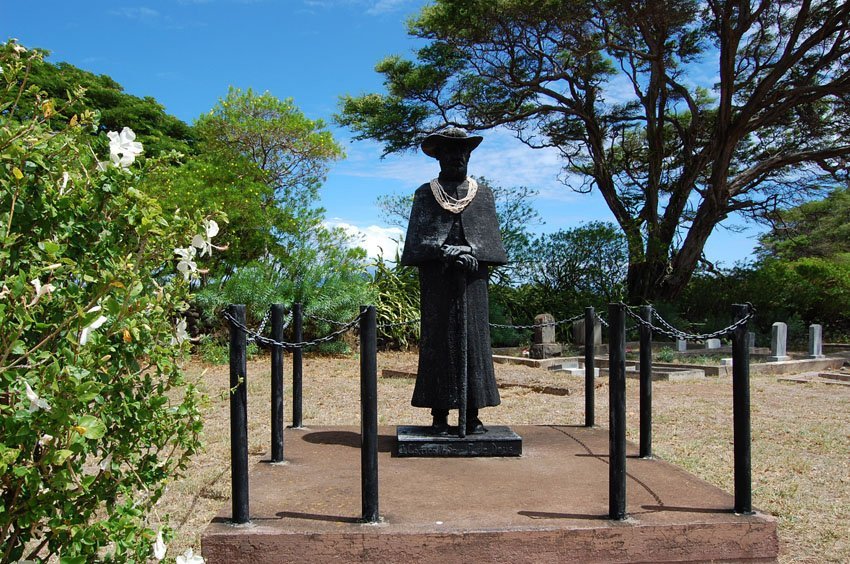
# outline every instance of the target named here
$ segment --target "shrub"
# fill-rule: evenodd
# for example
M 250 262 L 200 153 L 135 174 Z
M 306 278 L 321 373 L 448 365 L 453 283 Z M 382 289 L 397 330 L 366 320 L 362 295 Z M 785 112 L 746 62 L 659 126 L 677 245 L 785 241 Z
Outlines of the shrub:
M 186 385 L 178 361 L 186 346 L 179 316 L 189 292 L 186 278 L 175 271 L 174 248 L 186 244 L 197 231 L 188 217 L 165 217 L 156 203 L 133 187 L 141 174 L 160 164 L 152 159 L 142 166 L 134 161 L 139 149 L 128 129 L 110 141 L 111 162 L 98 163 L 96 155 L 106 156 L 104 136 L 92 137 L 88 131 L 96 124 L 93 111 L 67 116 L 61 103 L 24 84 L 28 65 L 40 55 L 11 43 L 0 47 L 0 257 L 0 417 L 0 479 L 3 501 L 0 513 L 0 561 L 60 558 L 62 562 L 147 560 L 157 533 L 148 526 L 148 514 L 163 492 L 166 481 L 178 476 L 200 444 L 199 396 L 192 385 Z M 195 265 L 188 246 L 181 267 L 190 279 Z M 32 100 L 32 106 L 18 114 L 15 100 Z

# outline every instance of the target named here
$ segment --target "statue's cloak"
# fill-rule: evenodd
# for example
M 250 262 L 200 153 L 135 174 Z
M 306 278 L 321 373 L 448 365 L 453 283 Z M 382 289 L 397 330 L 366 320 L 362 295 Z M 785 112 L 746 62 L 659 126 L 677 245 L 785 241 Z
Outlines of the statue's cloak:
M 441 208 L 435 199 L 428 184 L 424 184 L 415 193 L 401 264 L 418 267 L 420 284 L 421 333 L 418 371 L 412 402 L 414 406 L 443 410 L 459 408 L 461 301 L 462 291 L 466 302 L 468 407 L 477 408 L 499 405 L 500 399 L 493 367 L 489 325 L 488 282 L 489 266 L 505 264 L 508 260 L 501 239 L 492 192 L 485 186 L 480 186 L 474 200 L 459 214 L 453 214 Z M 445 244 L 469 246 L 480 264 L 475 272 L 465 272 L 457 265 L 444 260 L 440 247 Z
M 416 266 L 426 262 L 441 260 L 442 256 L 440 247 L 446 242 L 456 216 L 440 207 L 431 191 L 430 184 L 426 183 L 419 187 L 415 193 L 401 260 L 401 265 Z M 485 185 L 479 185 L 477 194 L 470 204 L 458 215 L 466 242 L 472 249 L 472 253 L 478 261 L 492 265 L 502 265 L 507 263 L 507 257 L 501 238 L 492 191 Z

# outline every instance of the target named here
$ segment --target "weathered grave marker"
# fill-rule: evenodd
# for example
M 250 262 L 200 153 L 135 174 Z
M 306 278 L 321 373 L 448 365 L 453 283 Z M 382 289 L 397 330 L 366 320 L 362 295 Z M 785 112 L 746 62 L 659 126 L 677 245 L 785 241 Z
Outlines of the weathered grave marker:
M 550 314 L 544 313 L 534 317 L 534 324 L 538 327 L 534 327 L 533 343 L 528 355 L 534 359 L 542 359 L 560 356 L 562 352 L 562 346 L 555 342 L 555 318 Z
M 771 346 L 771 355 L 769 358 L 770 361 L 783 361 L 791 359 L 787 354 L 787 324 L 783 322 L 776 322 L 772 325 Z

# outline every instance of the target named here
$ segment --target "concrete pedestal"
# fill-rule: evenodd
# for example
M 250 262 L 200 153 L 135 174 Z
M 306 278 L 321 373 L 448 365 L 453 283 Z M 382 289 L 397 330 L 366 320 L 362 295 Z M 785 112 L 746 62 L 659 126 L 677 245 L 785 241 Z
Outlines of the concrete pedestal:
M 482 434 L 470 434 L 463 438 L 457 437 L 457 427 L 450 427 L 448 436 L 434 436 L 429 426 L 408 426 L 397 427 L 397 444 L 395 453 L 400 457 L 505 457 L 520 456 L 522 452 L 522 438 L 506 426 L 487 426 L 487 432 Z
M 404 458 L 395 456 L 395 427 L 379 429 L 379 510 L 384 522 L 372 526 L 360 523 L 359 429 L 352 426 L 304 430 L 286 429 L 287 465 L 258 464 L 251 473 L 251 525 L 236 527 L 228 523 L 230 502 L 202 535 L 202 550 L 208 564 L 232 563 L 325 562 L 553 563 L 560 562 L 775 562 L 779 551 L 775 519 L 765 514 L 735 515 L 732 496 L 659 459 L 637 459 L 637 447 L 628 445 L 627 521 L 608 520 L 608 434 L 605 429 L 561 426 L 514 426 L 523 439 L 523 456 L 510 458 Z

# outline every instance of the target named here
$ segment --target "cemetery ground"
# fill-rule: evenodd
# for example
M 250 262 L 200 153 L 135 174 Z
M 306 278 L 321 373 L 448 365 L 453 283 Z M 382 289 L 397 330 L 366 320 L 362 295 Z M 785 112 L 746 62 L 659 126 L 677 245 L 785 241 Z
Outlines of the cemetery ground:
M 850 552 L 850 387 L 778 382 L 776 376 L 753 375 L 751 381 L 753 506 L 779 518 L 780 562 L 849 562 Z M 731 493 L 733 489 L 732 396 L 731 378 L 723 377 L 692 381 L 658 381 L 653 383 L 654 454 Z M 189 546 L 199 550 L 201 532 L 222 507 L 230 503 L 229 414 L 227 395 L 229 372 L 228 365 L 210 365 L 194 360 L 186 365 L 187 374 L 210 398 L 204 409 L 205 450 L 193 458 L 185 478 L 172 483 L 157 508 L 158 515 L 169 515 L 176 537 L 169 547 L 169 556 L 180 554 Z M 584 420 L 583 378 L 524 366 L 496 364 L 503 405 L 481 411 L 484 423 L 581 425 Z M 333 424 L 359 426 L 359 362 L 357 356 L 333 357 L 305 354 L 303 420 L 306 428 Z M 249 467 L 270 456 L 270 372 L 268 356 L 248 363 Z M 378 377 L 379 425 L 430 424 L 427 410 L 410 407 L 413 379 Z M 627 412 L 628 440 L 637 443 L 639 419 L 638 380 L 627 380 Z M 415 370 L 417 354 L 411 353 L 378 353 L 378 369 Z M 608 428 L 608 378 L 599 378 L 596 385 L 596 425 Z M 286 423 L 290 424 L 290 356 L 285 359 Z M 360 507 L 351 507 L 351 516 L 358 516 Z

